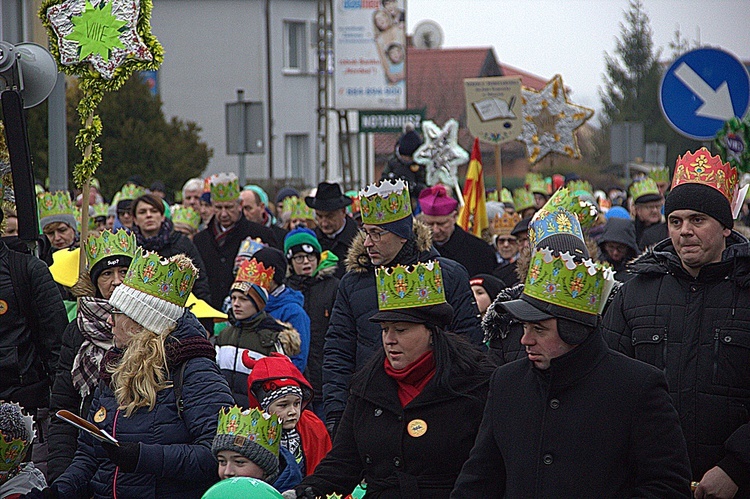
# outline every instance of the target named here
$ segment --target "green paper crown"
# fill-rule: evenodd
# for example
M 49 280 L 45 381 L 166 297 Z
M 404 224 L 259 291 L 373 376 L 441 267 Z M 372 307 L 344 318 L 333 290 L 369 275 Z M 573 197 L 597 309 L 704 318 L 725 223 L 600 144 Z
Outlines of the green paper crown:
M 648 173 L 648 177 L 652 179 L 657 183 L 670 183 L 670 172 L 669 168 L 665 166 L 666 167 L 658 167 L 654 168 Z
M 565 308 L 588 314 L 596 315 L 602 312 L 607 298 L 614 282 L 614 273 L 608 265 L 595 262 L 589 259 L 578 262 L 567 252 L 558 255 L 548 248 L 540 248 L 534 252 L 531 259 L 523 293 L 530 297 Z
M 385 180 L 377 184 L 369 184 L 366 189 L 360 191 L 360 209 L 362 216 L 362 223 L 378 225 L 393 222 L 406 218 L 412 214 L 411 204 L 408 186 L 401 178 L 394 181 Z
M 230 202 L 238 200 L 240 195 L 240 189 L 239 180 L 235 174 L 231 173 L 221 173 L 210 176 L 210 185 L 211 199 L 212 203 L 221 202 Z
M 172 206 L 172 222 L 175 224 L 180 223 L 188 226 L 196 230 L 199 228 L 201 220 L 200 214 L 193 209 L 192 207 L 179 205 Z
M 93 213 L 93 218 L 104 217 L 106 218 L 109 207 L 110 206 L 106 203 L 98 203 L 93 205 L 94 215 Z
M 197 277 L 198 271 L 188 257 L 178 259 L 174 257 L 164 261 L 157 253 L 144 251 L 140 246 L 134 256 L 122 284 L 129 287 L 179 306 L 184 307 Z
M 40 220 L 46 217 L 64 215 L 70 215 L 75 217 L 77 212 L 79 211 L 73 203 L 69 194 L 67 191 L 58 191 L 53 193 L 49 192 L 43 192 L 37 196 L 38 212 Z
M 746 117 L 743 121 L 735 117 L 724 123 L 724 127 L 718 132 L 714 141 L 715 146 L 723 160 L 744 173 L 750 172 L 750 118 Z
M 526 209 L 535 207 L 535 201 L 534 196 L 532 192 L 524 188 L 514 189 L 513 196 L 513 201 L 515 209 L 519 213 Z
M 440 265 L 437 260 L 425 263 L 419 263 L 410 269 L 401 265 L 393 267 L 379 267 L 377 271 L 377 277 L 376 281 L 379 300 L 378 301 L 379 311 L 419 307 L 430 305 L 437 305 L 446 302 Z
M 488 201 L 500 202 L 498 192 L 497 190 L 493 190 L 487 193 L 486 194 L 486 201 Z
M 589 201 L 583 200 L 577 195 L 572 194 L 568 188 L 561 188 L 556 191 L 539 211 L 532 217 L 532 222 L 545 218 L 551 213 L 555 212 L 561 209 L 572 213 L 576 216 L 582 228 L 586 229 L 591 227 L 596 219 L 598 214 L 597 207 Z
M 129 200 L 134 200 L 146 194 L 146 190 L 142 187 L 131 183 L 127 183 L 120 189 L 119 194 L 118 201 Z
M 593 188 L 589 181 L 583 180 L 574 180 L 567 183 L 566 187 L 570 192 L 576 194 L 582 192 L 588 193 L 593 195 Z
M 525 177 L 525 182 L 527 189 L 533 193 L 539 193 L 547 195 L 548 191 L 547 188 L 547 184 L 544 178 L 540 174 L 536 173 L 527 173 Z
M 501 192 L 501 197 L 500 201 L 505 204 L 514 204 L 514 200 L 512 195 L 509 189 L 505 188 L 503 188 Z
M 33 440 L 35 433 L 33 426 L 33 417 L 21 414 L 25 429 L 24 433 L 30 436 L 29 440 L 19 436 L 7 435 L 0 433 L 0 473 L 6 473 L 17 468 L 23 462 L 28 447 Z M 19 412 L 22 409 L 17 404 L 12 404 L 18 407 Z
M 284 199 L 283 204 L 283 211 L 286 213 L 290 213 L 290 219 L 297 219 L 314 220 L 314 211 L 301 199 L 295 196 L 291 196 Z
M 655 180 L 649 177 L 647 177 L 635 182 L 631 185 L 629 189 L 629 193 L 633 201 L 637 201 L 641 197 L 645 195 L 661 195 Z
M 114 256 L 121 255 L 128 256 L 134 258 L 137 246 L 138 247 L 134 233 L 128 233 L 125 229 L 121 229 L 114 233 L 109 230 L 104 230 L 99 234 L 90 234 L 84 243 L 84 250 L 87 258 L 88 266 L 89 270 L 97 263 L 103 259 Z
M 234 445 L 241 447 L 249 440 L 259 445 L 278 457 L 281 432 L 281 426 L 276 415 L 270 415 L 260 411 L 256 408 L 244 411 L 237 406 L 228 409 L 222 408 L 219 413 L 217 435 L 235 435 Z

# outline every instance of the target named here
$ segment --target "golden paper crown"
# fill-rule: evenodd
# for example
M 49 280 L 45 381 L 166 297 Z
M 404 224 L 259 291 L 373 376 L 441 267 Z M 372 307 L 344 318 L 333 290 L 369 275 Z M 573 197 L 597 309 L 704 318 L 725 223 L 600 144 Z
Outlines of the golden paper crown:
M 272 267 L 266 267 L 262 262 L 258 262 L 255 258 L 243 261 L 240 265 L 234 282 L 235 284 L 245 282 L 255 284 L 267 290 L 270 289 L 270 284 L 273 280 L 275 269 Z
M 720 156 L 712 156 L 706 148 L 701 148 L 696 153 L 687 152 L 677 159 L 671 188 L 688 183 L 704 184 L 717 190 L 728 200 L 731 206 L 739 182 L 737 169 L 733 167 L 728 163 L 723 162 Z
M 521 220 L 520 214 L 516 213 L 511 214 L 507 212 L 503 212 L 502 214 L 498 213 L 491 221 L 491 230 L 494 235 L 509 235 L 513 229 Z

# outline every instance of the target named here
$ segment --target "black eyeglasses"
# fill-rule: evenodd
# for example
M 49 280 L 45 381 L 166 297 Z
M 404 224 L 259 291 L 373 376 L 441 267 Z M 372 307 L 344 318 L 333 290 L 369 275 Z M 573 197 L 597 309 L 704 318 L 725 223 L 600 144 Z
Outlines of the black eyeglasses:
M 365 230 L 360 230 L 360 232 L 366 240 L 368 236 L 372 242 L 376 243 L 380 242 L 381 238 L 384 233 L 384 232 L 377 231 L 379 232 L 371 231 L 369 232 Z
M 317 258 L 315 254 L 311 254 L 299 254 L 292 257 L 292 260 L 296 263 L 300 264 L 306 262 L 304 261 L 309 261 L 314 262 Z

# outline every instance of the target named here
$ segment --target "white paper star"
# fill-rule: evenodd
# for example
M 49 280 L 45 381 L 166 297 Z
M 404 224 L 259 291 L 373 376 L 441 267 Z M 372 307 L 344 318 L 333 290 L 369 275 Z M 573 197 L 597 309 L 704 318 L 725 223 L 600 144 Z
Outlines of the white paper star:
M 85 62 L 89 62 L 93 68 L 105 78 L 109 80 L 113 77 L 115 70 L 130 59 L 141 61 L 151 61 L 153 56 L 137 32 L 137 24 L 140 11 L 140 0 L 91 0 L 89 5 L 97 9 L 102 4 L 112 3 L 112 15 L 125 23 L 118 38 L 124 47 L 112 47 L 107 60 L 98 53 L 92 53 L 80 59 L 79 53 L 80 43 L 68 38 L 75 28 L 72 19 L 81 16 L 86 9 L 86 0 L 67 0 L 59 4 L 53 5 L 47 9 L 47 16 L 57 37 L 60 55 L 60 64 L 70 66 Z
M 523 115 L 523 130 L 518 139 L 526 144 L 529 161 L 534 164 L 551 152 L 562 154 L 572 158 L 581 158 L 575 131 L 594 115 L 594 110 L 585 107 L 573 104 L 568 100 L 561 76 L 556 74 L 540 92 L 524 87 L 522 91 Z
M 458 132 L 459 126 L 457 120 L 449 119 L 442 129 L 432 121 L 423 121 L 422 130 L 425 141 L 415 152 L 413 156 L 415 162 L 426 166 L 426 176 L 427 184 L 431 186 L 440 183 L 451 186 L 457 185 L 457 168 L 469 161 L 469 153 L 458 145 Z

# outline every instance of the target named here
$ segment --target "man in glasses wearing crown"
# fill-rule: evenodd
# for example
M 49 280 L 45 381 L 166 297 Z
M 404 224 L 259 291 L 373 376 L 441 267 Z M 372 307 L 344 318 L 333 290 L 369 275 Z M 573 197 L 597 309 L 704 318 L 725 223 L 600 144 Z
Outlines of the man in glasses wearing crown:
M 671 190 L 667 197 L 665 207 L 669 237 L 630 264 L 630 272 L 636 276 L 623 286 L 608 309 L 603 322 L 604 336 L 612 348 L 664 370 L 687 443 L 693 480 L 698 482 L 694 497 L 750 497 L 750 310 L 750 250 L 747 239 L 731 229 L 745 194 L 739 188 L 737 170 L 704 148 L 677 159 Z
M 539 220 L 535 233 L 544 238 L 533 250 L 523 292 L 519 299 L 501 302 L 500 306 L 524 327 L 520 343 L 526 351 L 523 359 L 500 366 L 491 377 L 490 392 L 477 438 L 452 492 L 451 499 L 543 497 L 646 497 L 675 498 L 688 496 L 690 475 L 686 448 L 677 413 L 670 398 L 664 373 L 652 366 L 632 360 L 609 349 L 601 335 L 599 316 L 614 282 L 611 269 L 591 261 L 577 236 L 581 230 L 575 215 L 563 209 L 556 209 L 551 217 Z
M 430 232 L 425 225 L 413 219 L 409 190 L 406 182 L 400 179 L 371 185 L 359 193 L 363 225 L 362 230 L 354 240 L 345 261 L 347 272 L 341 280 L 331 314 L 325 342 L 322 374 L 326 423 L 332 433 L 342 414 L 349 394 L 349 383 L 352 375 L 364 365 L 377 350 L 381 329 L 368 319 L 378 310 L 375 269 L 380 266 L 411 265 L 436 259 L 440 261 L 445 287 L 446 299 L 455 312 L 450 329 L 458 334 L 465 334 L 472 343 L 480 344 L 482 339 L 478 310 L 469 283 L 469 276 L 464 267 L 449 259 L 441 258 L 432 246 Z

